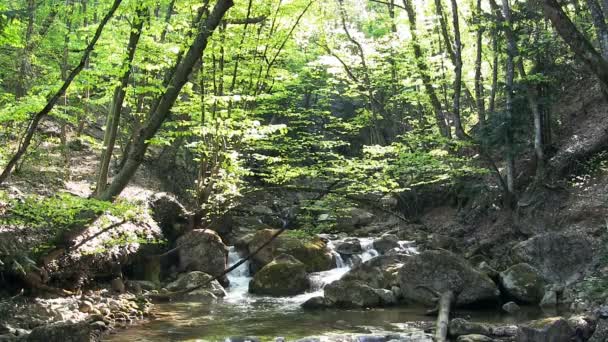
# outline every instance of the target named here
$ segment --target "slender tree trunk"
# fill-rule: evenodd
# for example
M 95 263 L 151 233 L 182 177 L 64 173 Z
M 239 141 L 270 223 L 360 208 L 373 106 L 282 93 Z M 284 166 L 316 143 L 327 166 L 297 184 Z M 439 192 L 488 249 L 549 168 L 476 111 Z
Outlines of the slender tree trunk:
M 599 49 L 600 49 L 602 57 L 606 60 L 608 60 L 608 26 L 606 23 L 605 17 L 603 13 L 599 3 L 595 0 L 586 0 L 592 19 L 597 36 Z
M 505 81 L 506 105 L 504 117 L 505 129 L 505 149 L 506 171 L 506 181 L 508 190 L 511 196 L 514 194 L 514 180 L 515 168 L 513 143 L 513 133 L 512 129 L 513 121 L 512 117 L 513 113 L 513 109 L 514 59 L 518 53 L 515 44 L 515 39 L 511 33 L 511 29 L 512 25 L 511 18 L 509 0 L 502 0 L 502 9 L 504 17 L 507 40 L 507 57 Z
M 97 195 L 101 194 L 106 188 L 107 184 L 109 167 L 114 148 L 118 130 L 121 113 L 131 72 L 136 49 L 141 36 L 144 21 L 147 14 L 147 8 L 139 7 L 132 22 L 127 50 L 127 55 L 124 60 L 121 68 L 124 72 L 120 78 L 119 84 L 115 88 L 111 105 L 106 121 L 105 130 L 101 160 L 98 173 L 96 192 Z
M 541 2 L 543 11 L 546 17 L 551 21 L 557 32 L 570 47 L 578 58 L 598 77 L 604 91 L 604 95 L 608 97 L 608 61 L 603 58 L 600 53 L 598 53 L 587 39 L 576 27 L 560 6 L 557 0 L 536 0 Z
M 143 160 L 148 147 L 148 141 L 154 136 L 165 120 L 169 117 L 171 109 L 194 66 L 198 61 L 207 45 L 209 39 L 214 31 L 220 23 L 224 15 L 234 4 L 232 0 L 218 0 L 215 5 L 213 10 L 204 21 L 200 24 L 198 33 L 194 41 L 190 46 L 184 57 L 176 67 L 172 78 L 167 87 L 160 97 L 158 104 L 150 114 L 148 118 L 140 130 L 135 135 L 125 163 L 113 180 L 109 187 L 102 193 L 97 196 L 99 199 L 108 200 L 115 198 L 126 186 Z
M 459 139 L 464 139 L 466 136 L 462 125 L 460 111 L 460 104 L 462 84 L 462 46 L 461 42 L 459 21 L 458 8 L 456 0 L 451 0 L 453 17 L 454 37 L 454 70 L 455 74 L 454 85 L 453 110 L 455 131 L 456 135 Z
M 475 93 L 477 108 L 479 125 L 483 128 L 485 125 L 485 104 L 483 84 L 481 66 L 482 68 L 482 50 L 483 32 L 484 30 L 482 25 L 478 21 L 477 26 L 478 24 L 476 35 L 476 51 L 475 74 L 474 78 L 475 80 Z M 477 0 L 476 16 L 480 21 L 483 11 L 481 5 L 481 0 Z
M 451 133 L 444 116 L 440 102 L 433 87 L 428 67 L 425 61 L 420 44 L 418 40 L 416 18 L 416 13 L 411 0 L 403 0 L 403 3 L 406 10 L 409 21 L 411 37 L 411 41 L 413 46 L 416 64 L 424 85 L 427 95 L 429 98 L 434 111 L 437 126 L 441 135 L 448 138 L 451 138 Z
M 17 151 L 9 161 L 0 175 L 0 185 L 6 180 L 17 163 L 27 150 L 31 142 L 31 140 L 41 120 L 48 115 L 65 92 L 74 79 L 84 67 L 85 63 L 95 46 L 105 26 L 119 6 L 122 0 L 115 0 L 113 4 L 101 22 L 92 40 L 88 45 L 84 52 L 80 62 L 72 71 L 62 86 L 51 98 L 42 110 L 33 116 L 24 136 L 19 145 Z
M 69 69 L 69 52 L 70 36 L 72 29 L 72 22 L 71 18 L 73 11 L 73 5 L 72 0 L 66 0 L 67 16 L 66 27 L 67 31 L 64 37 L 64 44 L 61 63 L 61 77 L 64 82 L 67 80 Z M 70 180 L 70 166 L 69 168 L 70 161 L 67 132 L 68 124 L 66 120 L 61 126 L 61 132 L 60 136 L 62 153 L 64 160 L 64 175 L 66 180 Z M 67 117 L 67 111 L 69 99 L 67 88 L 63 96 L 64 113 Z M 85 65 L 86 67 L 86 60 Z
M 30 52 L 28 48 L 31 44 L 33 37 L 36 7 L 36 0 L 28 0 L 27 3 L 28 7 L 27 12 L 28 13 L 27 20 L 27 26 L 25 38 L 25 47 L 22 52 L 21 61 L 19 65 L 19 76 L 16 83 L 15 95 L 17 99 L 23 97 L 27 92 L 27 85 L 31 70 L 31 63 L 29 54 Z
M 492 63 L 492 81 L 489 102 L 489 112 L 494 114 L 495 110 L 496 96 L 498 88 L 498 64 L 499 60 L 498 41 L 498 30 L 493 30 L 492 39 L 492 52 L 493 56 Z

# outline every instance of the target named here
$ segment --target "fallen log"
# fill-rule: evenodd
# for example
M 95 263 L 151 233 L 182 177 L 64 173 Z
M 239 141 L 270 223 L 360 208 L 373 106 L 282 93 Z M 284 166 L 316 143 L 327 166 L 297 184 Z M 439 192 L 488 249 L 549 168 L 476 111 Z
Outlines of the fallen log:
M 435 342 L 447 342 L 447 335 L 448 331 L 450 310 L 452 305 L 455 301 L 455 296 L 453 291 L 450 290 L 442 293 L 439 299 L 438 308 L 438 315 L 436 325 L 435 338 Z

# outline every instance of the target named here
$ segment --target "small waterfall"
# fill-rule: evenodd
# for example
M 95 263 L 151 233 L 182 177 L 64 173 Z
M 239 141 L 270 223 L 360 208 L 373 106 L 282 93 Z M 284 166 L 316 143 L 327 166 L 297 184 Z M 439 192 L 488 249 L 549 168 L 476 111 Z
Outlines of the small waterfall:
M 230 286 L 227 290 L 227 296 L 223 299 L 227 302 L 238 303 L 245 301 L 248 294 L 248 288 L 251 278 L 249 270 L 249 261 L 247 261 L 231 272 L 229 272 L 227 276 L 230 282 Z M 241 256 L 240 255 L 234 246 L 229 246 L 228 261 L 229 267 L 241 260 Z
M 356 264 L 365 262 L 381 254 L 373 248 L 373 238 L 358 238 L 362 249 L 361 253 L 353 255 L 345 261 L 343 257 L 336 250 L 336 245 L 344 239 L 327 241 L 327 246 L 333 255 L 336 262 L 336 267 L 326 271 L 310 273 L 309 276 L 311 287 L 310 292 L 291 297 L 274 298 L 249 295 L 248 290 L 249 283 L 252 278 L 249 271 L 249 262 L 246 262 L 228 274 L 228 278 L 230 282 L 224 302 L 241 305 L 248 305 L 258 302 L 271 302 L 279 304 L 285 309 L 287 308 L 296 309 L 304 302 L 310 298 L 323 295 L 323 288 L 328 284 L 340 279 Z M 400 241 L 398 249 L 402 252 L 408 254 L 417 253 L 412 241 Z M 229 267 L 242 259 L 234 246 L 230 246 L 228 258 Z M 356 258 L 357 262 L 353 262 Z
M 373 241 L 375 241 L 371 238 L 361 238 L 359 239 L 363 252 L 360 254 L 361 262 L 365 262 L 379 255 L 380 253 L 376 250 L 375 250 L 373 246 Z

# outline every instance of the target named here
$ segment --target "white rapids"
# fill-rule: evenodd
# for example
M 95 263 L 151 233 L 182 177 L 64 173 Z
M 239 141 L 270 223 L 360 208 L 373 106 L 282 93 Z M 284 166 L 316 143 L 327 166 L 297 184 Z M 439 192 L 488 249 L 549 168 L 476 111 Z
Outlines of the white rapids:
M 326 244 L 334 255 L 336 262 L 336 267 L 330 270 L 320 272 L 316 272 L 309 274 L 311 285 L 310 291 L 299 295 L 288 297 L 272 297 L 253 295 L 248 293 L 248 287 L 252 277 L 250 274 L 248 261 L 244 263 L 227 275 L 231 285 L 227 289 L 227 294 L 224 298 L 224 302 L 242 306 L 245 308 L 250 307 L 256 304 L 276 304 L 281 306 L 283 310 L 291 310 L 298 309 L 300 305 L 310 298 L 323 295 L 323 288 L 328 284 L 340 279 L 345 274 L 353 267 L 353 257 L 346 260 L 335 249 L 335 245 L 344 239 L 330 241 Z M 358 238 L 362 247 L 362 251 L 358 254 L 354 255 L 360 262 L 365 262 L 379 255 L 379 252 L 373 248 L 373 238 Z M 410 254 L 417 253 L 416 249 L 411 241 L 400 241 L 398 249 L 401 253 Z M 242 259 L 233 245 L 229 250 L 228 262 L 230 267 Z

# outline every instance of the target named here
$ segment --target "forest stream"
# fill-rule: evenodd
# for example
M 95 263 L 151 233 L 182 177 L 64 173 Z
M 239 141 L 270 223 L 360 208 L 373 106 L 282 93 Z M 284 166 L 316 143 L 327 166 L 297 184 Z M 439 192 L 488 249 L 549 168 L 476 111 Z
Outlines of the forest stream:
M 222 301 L 209 303 L 191 302 L 179 302 L 156 304 L 154 311 L 155 318 L 108 336 L 106 341 L 244 341 L 248 340 L 273 341 L 283 339 L 290 341 L 313 336 L 339 339 L 343 336 L 357 336 L 360 341 L 373 341 L 374 333 L 408 335 L 412 341 L 432 341 L 431 335 L 424 332 L 435 324 L 435 318 L 424 314 L 428 308 L 418 305 L 399 306 L 383 308 L 369 308 L 347 309 L 332 308 L 310 311 L 300 307 L 308 299 L 323 295 L 323 286 L 339 279 L 351 269 L 353 262 L 362 263 L 380 255 L 372 246 L 372 238 L 359 238 L 363 251 L 345 260 L 335 251 L 333 242 L 327 243 L 336 258 L 337 267 L 328 271 L 312 273 L 310 277 L 313 285 L 311 291 L 300 295 L 288 297 L 273 297 L 252 295 L 247 292 L 250 280 L 249 263 L 245 263 L 229 274 L 230 284 Z M 546 316 L 539 308 L 522 308 L 518 315 L 509 315 L 493 309 L 483 310 L 457 310 L 457 315 L 471 321 L 507 325 Z M 394 251 L 403 254 L 414 254 L 418 251 L 411 241 L 400 241 L 400 246 Z M 234 247 L 230 247 L 229 258 L 230 266 L 239 261 L 241 257 Z

